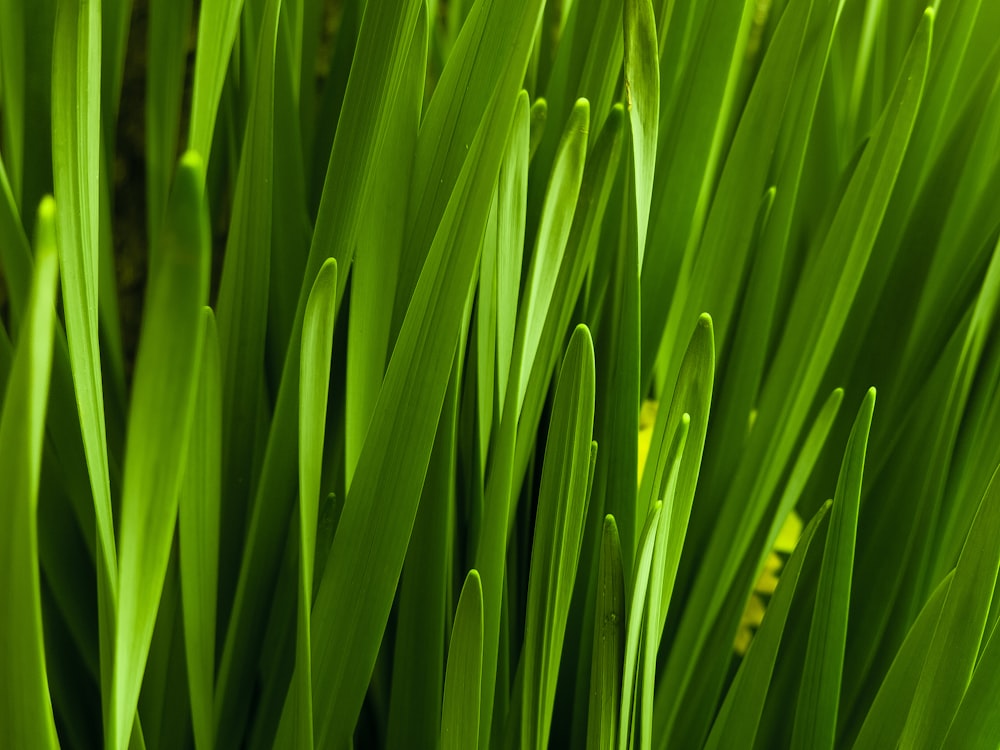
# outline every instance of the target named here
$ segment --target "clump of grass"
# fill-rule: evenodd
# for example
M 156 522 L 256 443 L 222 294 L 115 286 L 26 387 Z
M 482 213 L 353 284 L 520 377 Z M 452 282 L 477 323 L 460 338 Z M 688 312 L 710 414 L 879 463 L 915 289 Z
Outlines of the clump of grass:
M 329 747 L 458 748 L 995 747 L 1000 743 L 1000 592 L 1000 339 L 996 324 L 1000 273 L 1000 45 L 1000 4 L 949 0 L 922 9 L 902 0 L 334 0 L 8 0 L 0 5 L 0 263 L 6 300 L 0 327 L 0 591 L 0 747 L 144 748 Z M 147 226 L 138 233 L 114 207 L 118 124 L 139 114 L 122 94 L 127 59 L 145 59 L 145 182 L 117 187 L 145 196 Z M 116 240 L 144 233 L 147 276 L 141 324 L 118 307 Z M 140 328 L 136 355 L 121 332 Z

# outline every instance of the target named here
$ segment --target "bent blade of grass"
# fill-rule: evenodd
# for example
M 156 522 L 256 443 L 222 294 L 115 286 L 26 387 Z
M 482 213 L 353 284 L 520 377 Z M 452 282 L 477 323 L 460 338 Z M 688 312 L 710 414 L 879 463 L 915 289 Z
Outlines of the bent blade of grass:
M 857 522 L 865 457 L 875 402 L 875 390 L 870 388 L 864 400 L 849 438 L 832 507 L 830 524 L 819 578 L 817 595 L 795 716 L 792 739 L 792 748 L 833 748 L 835 742 L 845 646 L 848 627 L 848 616 Z
M 719 712 L 705 746 L 705 750 L 739 746 L 751 747 L 757 731 L 781 642 L 785 625 L 802 568 L 819 525 L 831 506 L 829 502 L 823 505 L 803 531 L 788 562 L 781 573 L 779 581 L 760 628 L 754 637 L 749 650 L 742 661 Z
M 609 515 L 604 518 L 598 573 L 590 679 L 587 739 L 587 750 L 611 750 L 616 747 L 621 695 L 621 683 L 625 642 L 625 583 L 616 523 L 613 516 Z
M 556 389 L 539 489 L 528 581 L 523 663 L 523 699 L 521 746 L 527 748 L 545 748 L 548 744 L 560 661 L 589 499 L 589 477 L 595 394 L 595 372 L 593 345 L 588 328 L 579 325 L 570 339 Z
M 946 598 L 955 574 L 950 572 L 937 587 L 910 628 L 879 688 L 853 746 L 854 750 L 875 750 L 886 747 L 897 746 L 913 701 L 926 657 L 945 604 Z
M 945 738 L 974 672 L 987 625 L 987 620 L 1000 566 L 1000 548 L 996 541 L 1000 536 L 1000 469 L 994 474 L 968 534 L 932 640 L 929 645 L 915 694 L 901 737 L 901 745 L 918 748 L 937 747 Z
M 110 747 L 125 750 L 135 713 L 174 534 L 179 496 L 195 400 L 202 306 L 208 301 L 210 238 L 204 190 L 204 163 L 198 155 L 190 151 L 181 159 L 164 222 L 164 233 L 150 275 L 130 409 L 123 483 L 119 591 L 112 710 L 114 736 L 109 739 Z
M 54 202 L 47 198 L 39 208 L 35 272 L 26 306 L 24 322 L 8 380 L 0 414 L 0 475 L 4 476 L 6 519 L 0 527 L 0 583 L 6 599 L 0 618 L 0 744 L 9 747 L 59 748 L 46 672 L 41 601 L 41 584 L 38 563 L 38 494 L 56 316 L 55 305 L 58 273 Z
M 195 407 L 179 500 L 178 526 L 182 607 L 192 727 L 197 750 L 211 750 L 214 744 L 211 708 L 214 690 L 221 485 L 222 422 L 221 369 L 217 327 L 212 309 L 205 307 L 201 316 L 201 345 Z
M 449 646 L 445 678 L 440 741 L 442 750 L 477 750 L 479 737 L 480 689 L 483 649 L 483 600 L 481 582 L 477 571 L 473 569 L 468 574 L 460 596 Z
M 641 270 L 644 258 L 652 197 L 659 123 L 660 98 L 659 61 L 656 26 L 651 0 L 625 0 L 623 8 L 624 32 L 624 71 L 626 107 L 630 118 L 637 231 L 638 261 Z
M 208 165 L 223 86 L 229 66 L 229 59 L 237 33 L 244 0 L 203 0 L 199 11 L 198 30 L 188 143 L 189 148 L 199 153 Z

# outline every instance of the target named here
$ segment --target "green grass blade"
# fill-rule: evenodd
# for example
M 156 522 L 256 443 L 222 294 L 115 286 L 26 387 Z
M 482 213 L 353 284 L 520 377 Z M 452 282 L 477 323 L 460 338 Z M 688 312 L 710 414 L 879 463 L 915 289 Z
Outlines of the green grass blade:
M 480 694 L 479 685 L 481 677 L 483 646 L 483 601 L 481 584 L 477 571 L 471 570 L 467 577 L 460 596 L 448 652 L 442 713 L 441 738 L 441 750 L 477 750 L 479 733 Z
M 875 401 L 875 389 L 870 389 L 867 394 L 859 412 L 847 445 L 831 513 L 831 520 L 820 573 L 816 602 L 793 727 L 792 746 L 804 748 L 833 748 L 836 734 L 845 645 L 846 641 L 857 522 L 865 457 Z
M 527 748 L 547 748 L 560 660 L 589 499 L 588 486 L 594 410 L 595 384 L 593 344 L 588 330 L 581 325 L 573 333 L 560 372 L 548 435 L 536 513 L 529 574 L 523 665 L 523 702 L 521 746 Z
M 643 529 L 639 537 L 627 609 L 622 680 L 622 690 L 618 734 L 618 749 L 625 750 L 634 747 L 635 732 L 639 711 L 637 692 L 640 669 L 640 648 L 646 608 L 654 548 L 663 503 L 657 501 L 649 512 Z
M 781 642 L 785 625 L 802 568 L 816 532 L 829 507 L 828 503 L 823 505 L 803 531 L 788 562 L 781 573 L 778 585 L 768 606 L 766 615 L 747 652 L 731 685 L 705 745 L 705 750 L 739 746 L 751 746 L 757 731 Z
M 939 746 L 945 737 L 958 709 L 977 663 L 1000 565 L 1000 549 L 996 543 L 1000 530 L 1000 470 L 994 476 L 982 500 L 959 559 L 933 638 L 929 646 L 901 739 L 902 745 L 919 748 Z
M 221 369 L 217 329 L 214 316 L 208 307 L 202 310 L 200 337 L 202 341 L 195 407 L 179 503 L 178 524 L 182 605 L 192 725 L 197 750 L 211 750 L 214 746 L 212 704 L 214 691 L 219 541 L 220 524 L 222 423 Z
M 951 572 L 942 581 L 928 600 L 908 632 L 879 688 L 853 746 L 855 750 L 872 750 L 897 745 L 911 707 L 925 660 L 954 577 Z
M 625 586 L 617 529 L 613 515 L 605 516 L 602 534 L 597 587 L 597 594 L 590 680 L 587 744 L 588 750 L 612 750 L 616 747 L 621 697 L 621 680 L 624 663 L 625 629 Z
M 207 164 L 210 158 L 214 131 L 224 84 L 229 65 L 229 60 L 238 28 L 244 0 L 204 0 L 200 6 L 191 112 L 187 147 L 198 152 Z
M 0 425 L 0 473 L 4 477 L 6 518 L 0 529 L 0 585 L 5 593 L 6 602 L 0 617 L 0 744 L 9 747 L 59 748 L 46 673 L 38 557 L 38 499 L 47 399 L 52 359 L 58 267 L 55 245 L 55 206 L 48 198 L 39 209 L 36 262 L 31 292 L 26 303 L 24 325 L 5 390 Z
M 626 108 L 630 118 L 637 219 L 637 239 L 639 268 L 643 263 L 651 205 L 659 128 L 660 97 L 659 62 L 656 27 L 651 0 L 625 0 L 624 5 L 624 64 Z
M 985 750 L 1000 746 L 1000 714 L 996 709 L 997 697 L 1000 693 L 1000 637 L 995 626 L 986 644 L 966 692 L 944 741 L 943 747 L 967 748 L 971 750 Z
M 201 310 L 207 301 L 209 276 L 209 228 L 204 192 L 204 167 L 201 158 L 191 151 L 182 158 L 165 218 L 157 264 L 152 268 L 136 367 L 126 446 L 126 461 L 123 484 L 119 591 L 112 712 L 114 737 L 108 738 L 110 747 L 124 750 L 128 742 L 174 534 L 180 486 L 194 406 Z

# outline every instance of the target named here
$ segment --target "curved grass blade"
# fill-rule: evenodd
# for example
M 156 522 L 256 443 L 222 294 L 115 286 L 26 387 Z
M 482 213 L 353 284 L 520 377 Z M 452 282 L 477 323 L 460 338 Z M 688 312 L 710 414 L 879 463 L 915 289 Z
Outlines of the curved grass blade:
M 589 475 L 594 411 L 595 381 L 593 344 L 587 327 L 578 326 L 570 339 L 556 390 L 539 490 L 530 565 L 523 659 L 523 699 L 521 746 L 525 748 L 544 748 L 548 746 L 557 679 L 589 498 Z
M 483 646 L 483 602 L 481 582 L 477 571 L 473 569 L 468 574 L 460 596 L 449 646 L 445 679 L 441 731 L 441 750 L 477 750 L 479 737 L 480 688 Z
M 858 513 L 865 457 L 875 402 L 875 389 L 870 389 L 865 397 L 849 438 L 832 507 L 830 524 L 819 579 L 817 595 L 796 711 L 792 737 L 792 748 L 833 748 L 837 729 L 837 717 L 848 623 L 848 614 Z
M 932 640 L 929 646 L 914 697 L 900 741 L 903 746 L 919 748 L 938 747 L 945 737 L 959 707 L 975 668 L 985 631 L 1000 564 L 1000 546 L 996 543 L 1000 535 L 1000 470 L 996 470 L 983 498 L 963 548 Z
M 921 611 L 896 654 L 868 711 L 867 716 L 853 745 L 854 750 L 876 750 L 887 747 L 897 746 L 909 712 L 927 653 L 939 621 L 954 574 L 950 572 L 938 586 Z
M 788 562 L 783 571 L 760 628 L 757 632 L 726 696 L 705 746 L 705 750 L 741 746 L 752 747 L 770 684 L 785 625 L 802 568 L 819 525 L 829 509 L 830 503 L 825 503 L 803 531 Z
M 150 275 L 130 409 L 123 484 L 119 592 L 114 665 L 112 720 L 113 733 L 108 746 L 123 750 L 128 743 L 174 535 L 180 489 L 194 408 L 202 308 L 208 297 L 210 250 L 209 227 L 204 191 L 204 167 L 200 156 L 190 151 L 181 159 L 164 222 L 164 233 Z
M 0 475 L 4 476 L 5 520 L 0 526 L 0 589 L 4 590 L 5 605 L 0 612 L 0 745 L 7 747 L 59 748 L 45 666 L 38 550 L 37 510 L 47 403 L 56 319 L 55 306 L 58 272 L 55 244 L 55 208 L 53 200 L 45 199 L 39 209 L 35 271 L 25 311 L 25 317 L 0 412 Z
M 212 705 L 214 691 L 216 620 L 221 491 L 222 418 L 221 413 L 221 370 L 217 328 L 211 308 L 203 308 L 201 318 L 201 346 L 195 406 L 179 502 L 178 525 L 182 606 L 192 726 L 196 750 L 210 750 L 214 747 Z
M 613 516 L 607 515 L 604 520 L 598 573 L 591 669 L 587 740 L 587 750 L 612 750 L 616 747 L 621 695 L 621 680 L 624 661 L 625 631 L 625 589 L 621 555 L 616 524 Z

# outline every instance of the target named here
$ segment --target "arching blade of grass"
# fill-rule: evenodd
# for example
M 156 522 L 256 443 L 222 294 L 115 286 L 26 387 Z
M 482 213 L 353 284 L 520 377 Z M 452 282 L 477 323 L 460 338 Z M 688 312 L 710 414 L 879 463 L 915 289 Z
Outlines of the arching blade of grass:
M 238 29 L 243 0 L 204 0 L 200 6 L 191 112 L 187 147 L 199 153 L 208 164 L 224 81 L 229 67 L 229 59 Z
M 996 471 L 985 493 L 961 554 L 932 640 L 929 645 L 914 697 L 900 741 L 903 745 L 920 748 L 937 746 L 945 737 L 959 707 L 977 663 L 1000 565 L 1000 549 L 996 542 L 1000 534 L 1000 471 Z
M 58 271 L 55 244 L 55 207 L 49 198 L 40 206 L 35 271 L 22 329 L 0 412 L 0 474 L 5 478 L 5 521 L 0 527 L 0 587 L 5 593 L 5 604 L 0 615 L 0 744 L 9 747 L 59 748 L 45 665 L 38 553 L 37 509 L 44 433 L 56 316 L 55 307 Z
M 875 402 L 875 390 L 871 389 L 866 396 L 849 438 L 833 503 L 806 657 L 796 711 L 791 745 L 798 748 L 833 748 L 836 736 L 845 645 L 846 641 L 857 522 L 865 457 Z
M 208 219 L 204 193 L 204 165 L 199 155 L 189 151 L 181 161 L 164 221 L 164 230 L 151 272 L 129 416 L 122 503 L 120 577 L 113 688 L 112 735 L 108 746 L 122 750 L 126 747 L 136 707 L 174 533 L 182 477 L 195 400 L 202 306 L 207 302 L 210 254 Z
M 738 746 L 752 746 L 766 698 L 785 625 L 802 568 L 816 532 L 829 507 L 829 503 L 823 505 L 804 530 L 791 557 L 783 570 L 761 626 L 740 666 L 721 707 L 705 746 L 705 750 Z
M 621 698 L 621 682 L 624 663 L 625 629 L 625 583 L 616 524 L 613 516 L 607 515 L 603 525 L 597 583 L 594 636 L 592 646 L 592 668 L 589 677 L 589 703 L 587 741 L 587 750 L 613 750 L 617 745 L 617 736 Z
M 182 606 L 192 726 L 197 750 L 210 750 L 214 745 L 212 714 L 211 710 L 214 692 L 216 622 L 221 490 L 222 419 L 221 414 L 221 370 L 217 330 L 214 316 L 210 308 L 204 308 L 201 317 L 201 346 L 194 413 L 179 502 L 178 525 Z
M 483 604 L 481 583 L 477 571 L 471 570 L 467 577 L 460 596 L 448 652 L 442 713 L 441 738 L 441 750 L 477 750 L 479 733 L 480 692 L 479 687 L 481 676 L 483 644 Z
M 1000 716 L 996 709 L 996 702 L 1000 689 L 1000 636 L 995 626 L 982 653 L 966 692 L 944 741 L 943 747 L 959 747 L 980 750 L 987 750 L 1000 744 Z
M 525 748 L 547 748 L 561 654 L 589 499 L 588 486 L 594 411 L 595 385 L 593 344 L 588 330 L 581 325 L 573 333 L 560 371 L 546 447 L 536 514 L 529 572 L 523 667 L 523 700 L 521 746 Z
M 884 678 L 877 694 L 871 704 L 859 733 L 853 744 L 854 750 L 871 750 L 898 745 L 918 685 L 920 674 L 941 615 L 954 574 L 950 572 L 938 586 L 915 620 Z
M 311 658 L 311 613 L 313 597 L 313 565 L 315 553 L 323 451 L 336 305 L 337 265 L 335 259 L 329 259 L 321 268 L 310 295 L 303 324 L 300 376 L 299 435 L 299 581 L 295 659 L 295 678 L 289 689 L 288 701 L 294 708 L 284 713 L 276 741 L 276 746 L 311 749 L 314 745 Z

